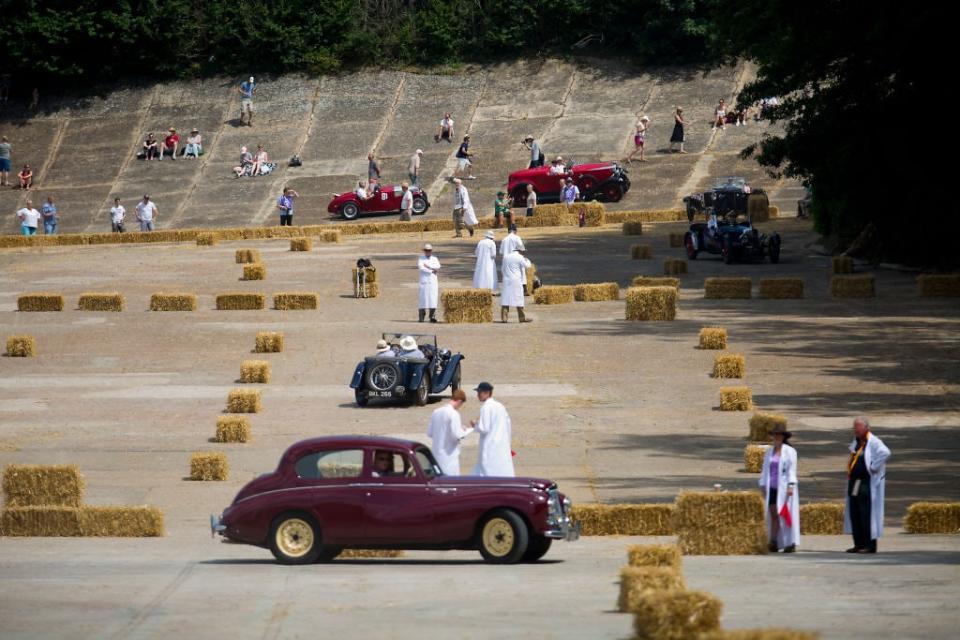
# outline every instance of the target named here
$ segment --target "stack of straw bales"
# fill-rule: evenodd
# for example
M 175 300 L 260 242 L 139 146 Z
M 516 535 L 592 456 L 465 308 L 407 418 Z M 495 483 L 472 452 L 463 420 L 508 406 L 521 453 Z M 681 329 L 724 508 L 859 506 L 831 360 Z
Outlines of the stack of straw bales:
M 261 310 L 265 308 L 265 295 L 260 293 L 232 292 L 230 293 L 220 294 L 216 296 L 216 310 Z
M 817 640 L 821 638 L 820 633 L 778 628 L 767 628 L 765 629 L 730 630 L 724 630 L 700 636 L 697 640 Z
M 625 566 L 620 569 L 620 591 L 617 604 L 618 610 L 625 613 L 634 611 L 639 607 L 642 600 L 652 593 L 667 590 L 686 590 L 686 584 L 682 575 L 672 567 L 644 566 Z
M 261 360 L 246 360 L 241 363 L 240 383 L 269 383 L 271 370 L 269 362 Z
M 7 338 L 6 347 L 6 355 L 9 357 L 36 357 L 36 342 L 34 337 L 29 335 L 14 335 Z
M 80 310 L 89 311 L 98 311 L 123 312 L 125 305 L 125 300 L 123 295 L 119 293 L 84 293 L 79 297 L 78 306 Z
M 681 285 L 679 278 L 658 276 L 635 276 L 632 281 L 631 286 L 638 287 L 656 287 L 667 286 L 679 289 Z
M 245 443 L 249 441 L 251 436 L 251 426 L 249 420 L 244 416 L 219 416 L 217 420 L 215 440 L 221 443 Z
M 713 378 L 727 378 L 736 379 L 743 378 L 745 374 L 745 358 L 739 354 L 719 354 L 715 357 L 713 373 Z
M 229 465 L 225 454 L 221 452 L 198 452 L 192 454 L 190 460 L 190 479 L 196 481 L 222 481 L 227 480 L 229 473 Z
M 273 300 L 275 310 L 316 310 L 318 307 L 318 294 L 310 292 L 284 292 L 275 294 Z
M 904 528 L 907 533 L 920 534 L 953 534 L 960 533 L 960 502 L 919 502 L 909 505 L 904 519 Z
M 244 264 L 243 269 L 242 280 L 248 281 L 257 280 L 264 280 L 266 277 L 266 267 L 261 263 L 252 263 L 248 264 Z
M 605 208 L 603 204 L 595 201 L 589 202 L 577 202 L 571 205 L 563 203 L 539 205 L 536 209 L 533 219 L 517 218 L 529 225 L 540 223 L 536 226 L 570 226 L 578 224 L 580 214 L 583 213 L 586 227 L 597 227 L 602 226 L 606 223 Z
M 151 295 L 150 304 L 150 311 L 195 311 L 197 307 L 197 299 L 195 294 L 189 293 L 155 293 Z
M 626 296 L 626 319 L 641 321 L 671 321 L 676 319 L 678 296 L 677 288 L 670 286 L 654 286 L 652 287 L 632 287 L 628 289 Z
M 722 350 L 727 348 L 727 332 L 725 328 L 719 327 L 703 327 L 699 333 L 699 348 L 707 350 Z
M 556 304 L 564 304 L 573 302 L 575 298 L 574 293 L 574 287 L 567 285 L 559 285 L 549 286 L 550 285 L 541 287 L 534 292 L 534 302 L 537 304 L 551 305 Z
M 800 523 L 802 535 L 839 535 L 843 533 L 844 507 L 844 502 L 830 502 L 828 503 L 805 503 L 800 505 Z
M 577 301 L 589 302 L 596 301 L 601 301 L 618 300 L 620 291 L 618 283 L 613 282 L 606 283 L 586 284 L 579 284 L 574 286 L 574 299 Z
M 924 297 L 960 297 L 960 274 L 923 274 L 917 277 L 917 282 L 920 295 Z
M 767 550 L 767 538 L 765 528 L 765 506 L 762 496 L 757 492 L 697 492 L 683 491 L 676 500 L 676 525 L 679 545 L 684 555 L 729 555 L 764 554 Z
M 837 274 L 852 274 L 854 271 L 854 263 L 852 258 L 848 256 L 835 256 L 832 260 L 832 273 Z
M 664 261 L 664 274 L 667 276 L 688 274 L 688 268 L 687 261 L 682 259 L 668 259 Z
M 780 278 L 761 278 L 759 282 L 759 294 L 760 298 L 771 299 L 800 299 L 804 297 L 804 281 L 800 278 L 794 278 L 782 277 Z
M 751 299 L 751 294 L 752 283 L 750 278 L 740 277 L 709 277 L 704 280 L 705 298 L 714 299 Z
M 720 387 L 720 411 L 748 411 L 753 408 L 752 397 L 752 393 L 749 387 Z
M 639 244 L 631 245 L 631 258 L 636 260 L 645 259 L 651 259 L 652 257 L 651 245 Z
M 657 222 L 677 222 L 687 220 L 685 210 L 674 209 L 672 210 L 631 210 L 611 212 L 606 212 L 606 224 L 618 224 L 626 221 Z
M 308 236 L 303 238 L 295 238 L 291 239 L 290 244 L 290 251 L 298 251 L 307 252 L 312 250 L 312 240 Z
M 643 234 L 643 223 L 640 221 L 624 221 L 622 224 L 622 231 L 624 236 L 635 236 Z
M 219 239 L 217 233 L 201 233 L 197 234 L 196 239 L 196 244 L 199 246 L 212 246 L 217 244 Z
M 870 298 L 875 297 L 875 279 L 873 274 L 866 274 L 862 275 L 835 275 L 831 277 L 830 284 L 831 296 L 839 298 Z
M 678 248 L 684 246 L 684 233 L 669 233 L 669 246 L 672 248 Z
M 259 250 L 255 249 L 237 249 L 235 253 L 235 260 L 237 264 L 252 264 L 261 262 L 261 255 Z
M 753 442 L 772 442 L 771 433 L 774 427 L 779 425 L 785 428 L 787 424 L 787 420 L 784 416 L 776 414 L 763 412 L 757 412 L 749 419 L 749 440 Z
M 670 535 L 674 533 L 673 524 L 674 504 L 595 504 L 586 503 L 574 505 L 571 516 L 573 521 L 580 524 L 582 536 L 635 535 L 651 536 Z
M 352 269 L 352 279 L 354 286 L 354 293 L 355 297 L 362 297 L 371 298 L 378 297 L 380 291 L 379 286 L 379 282 L 376 268 L 371 266 L 363 269 L 364 275 L 364 291 L 359 291 L 358 270 L 357 266 Z
M 444 322 L 449 323 L 488 323 L 493 321 L 493 297 L 491 289 L 479 289 L 468 288 L 442 291 L 441 300 Z
M 234 389 L 229 392 L 227 403 L 227 413 L 259 413 L 262 406 L 261 392 L 258 390 Z
M 536 265 L 532 264 L 526 271 L 526 278 L 527 280 L 524 286 L 525 292 L 524 290 L 525 295 L 533 295 L 534 289 L 534 285 L 537 275 L 537 270 Z
M 769 445 L 756 443 L 747 444 L 744 450 L 744 461 L 746 473 L 761 473 L 763 460 Z
M 720 627 L 720 618 L 722 610 L 722 601 L 705 592 L 673 589 L 671 590 L 651 591 L 638 601 L 634 610 L 634 628 L 638 638 L 662 640 L 688 640 L 701 637 L 705 633 L 718 631 Z
M 49 293 L 30 293 L 19 296 L 18 301 L 18 311 L 25 312 L 39 312 L 62 311 L 64 306 L 64 300 L 62 295 Z
M 281 332 L 275 332 L 261 331 L 257 333 L 255 341 L 255 353 L 273 353 L 282 352 L 284 347 L 284 334 Z

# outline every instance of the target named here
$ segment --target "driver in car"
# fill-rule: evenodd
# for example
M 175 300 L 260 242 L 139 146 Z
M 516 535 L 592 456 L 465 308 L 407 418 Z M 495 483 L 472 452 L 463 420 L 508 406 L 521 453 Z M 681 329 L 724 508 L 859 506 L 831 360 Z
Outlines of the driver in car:
M 371 474 L 375 477 L 387 477 L 399 475 L 394 468 L 394 457 L 392 453 L 388 451 L 376 450 L 374 456 L 374 468 Z
M 356 196 L 362 201 L 370 200 L 374 195 L 372 191 L 368 193 L 366 186 L 366 182 L 362 180 L 358 182 L 358 186 L 355 191 Z

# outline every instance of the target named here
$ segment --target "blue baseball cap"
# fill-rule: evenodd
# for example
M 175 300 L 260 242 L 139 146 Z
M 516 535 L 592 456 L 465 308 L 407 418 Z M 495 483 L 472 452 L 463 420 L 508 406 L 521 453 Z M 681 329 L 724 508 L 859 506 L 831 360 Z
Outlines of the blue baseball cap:
M 473 390 L 475 391 L 488 392 L 492 392 L 494 389 L 493 385 L 487 382 L 482 382 Z

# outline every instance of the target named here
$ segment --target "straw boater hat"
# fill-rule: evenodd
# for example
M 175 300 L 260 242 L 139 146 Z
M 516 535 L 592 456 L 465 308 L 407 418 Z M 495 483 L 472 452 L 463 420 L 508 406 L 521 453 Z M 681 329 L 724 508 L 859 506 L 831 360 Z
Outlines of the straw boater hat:
M 423 246 L 423 250 L 426 251 L 432 251 L 432 245 L 429 243 L 428 243 Z
M 771 431 L 771 435 L 779 434 L 783 436 L 785 441 L 789 440 L 792 436 L 792 433 L 786 429 L 785 425 L 778 424 L 773 427 Z
M 488 230 L 485 234 L 485 238 L 491 239 L 495 239 L 495 235 L 492 230 Z
M 650 122 L 650 118 L 647 116 L 645 115 L 640 117 L 640 121 L 646 123 Z
M 405 351 L 411 351 L 417 349 L 418 347 L 416 340 L 411 336 L 404 336 L 401 340 L 399 344 L 401 348 Z
M 190 132 L 193 133 L 199 133 L 199 129 L 195 128 L 192 128 Z
M 388 344 L 385 340 L 382 339 L 378 341 L 376 346 L 378 353 L 382 353 L 390 350 L 390 346 Z

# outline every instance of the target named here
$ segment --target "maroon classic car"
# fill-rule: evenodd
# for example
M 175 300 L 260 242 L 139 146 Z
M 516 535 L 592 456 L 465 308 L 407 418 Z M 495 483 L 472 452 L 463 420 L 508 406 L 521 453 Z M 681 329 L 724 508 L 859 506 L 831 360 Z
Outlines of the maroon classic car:
M 445 550 L 454 549 L 479 550 L 486 562 L 503 564 L 539 560 L 549 549 L 553 539 L 577 540 L 580 528 L 570 523 L 570 502 L 550 480 L 517 477 L 502 478 L 443 475 L 429 448 L 414 441 L 377 437 L 339 436 L 314 438 L 299 442 L 286 449 L 275 472 L 260 476 L 244 486 L 220 517 L 211 516 L 211 530 L 228 541 L 269 548 L 280 563 L 303 564 L 333 560 L 344 548 Z
M 538 203 L 558 202 L 560 198 L 561 180 L 571 176 L 580 191 L 582 199 L 615 202 L 620 200 L 630 187 L 630 182 L 626 171 L 616 162 L 607 163 L 589 163 L 573 164 L 562 174 L 551 174 L 549 166 L 524 169 L 513 172 L 509 175 L 507 192 L 511 197 L 514 207 L 526 207 L 527 185 L 532 184 L 537 194 Z
M 328 213 L 337 214 L 347 220 L 353 220 L 362 214 L 378 214 L 399 213 L 402 196 L 401 185 L 383 185 L 377 187 L 372 197 L 365 199 L 360 199 L 354 191 L 340 194 L 334 194 L 328 206 Z M 430 205 L 426 192 L 418 187 L 414 186 L 409 188 L 413 196 L 412 210 L 415 215 L 422 215 L 429 209 Z

